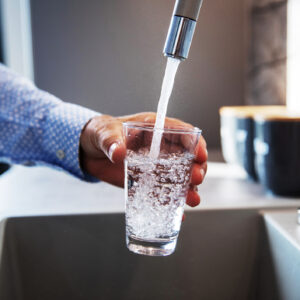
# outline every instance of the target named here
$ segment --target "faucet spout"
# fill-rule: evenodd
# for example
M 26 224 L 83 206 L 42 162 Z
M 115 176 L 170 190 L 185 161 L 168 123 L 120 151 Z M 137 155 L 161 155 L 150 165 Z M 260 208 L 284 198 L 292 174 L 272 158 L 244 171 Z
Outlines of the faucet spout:
M 191 44 L 197 20 L 199 15 L 200 10 L 203 0 L 176 0 L 176 1 L 169 29 L 166 40 L 165 46 L 163 52 L 165 56 L 176 58 L 181 60 L 185 60 L 188 56 L 189 51 Z

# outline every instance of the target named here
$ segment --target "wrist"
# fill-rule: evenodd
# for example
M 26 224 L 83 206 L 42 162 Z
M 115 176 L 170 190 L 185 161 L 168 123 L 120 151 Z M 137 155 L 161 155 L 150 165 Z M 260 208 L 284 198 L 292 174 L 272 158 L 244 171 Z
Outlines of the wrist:
M 91 181 L 82 169 L 80 163 L 80 156 L 82 152 L 80 150 L 80 138 L 83 129 L 86 125 L 97 113 L 93 111 L 74 104 L 66 103 L 63 102 L 50 109 L 45 122 L 45 127 L 43 147 L 48 159 L 47 159 L 50 164 L 55 165 L 67 171 L 80 179 Z

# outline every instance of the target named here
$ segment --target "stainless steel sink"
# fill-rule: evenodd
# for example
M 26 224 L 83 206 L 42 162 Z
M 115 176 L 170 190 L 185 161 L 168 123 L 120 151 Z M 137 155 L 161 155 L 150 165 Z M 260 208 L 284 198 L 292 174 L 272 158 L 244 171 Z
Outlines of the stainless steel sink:
M 175 254 L 168 257 L 148 257 L 136 255 L 128 251 L 125 245 L 124 214 L 70 215 L 62 216 L 8 218 L 1 221 L 1 231 L 0 300 L 28 300 L 127 299 L 201 299 L 205 300 L 248 299 L 259 300 L 280 299 L 279 285 L 275 275 L 272 257 L 263 220 L 257 210 L 207 210 L 203 211 L 188 212 L 186 220 L 183 225 Z

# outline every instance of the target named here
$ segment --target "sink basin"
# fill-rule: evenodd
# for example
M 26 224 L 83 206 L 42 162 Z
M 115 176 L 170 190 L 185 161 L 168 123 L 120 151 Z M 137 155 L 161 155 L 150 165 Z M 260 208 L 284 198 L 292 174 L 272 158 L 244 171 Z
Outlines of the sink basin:
M 187 212 L 175 253 L 168 257 L 149 257 L 137 255 L 128 251 L 125 245 L 124 214 L 71 215 L 36 217 L 13 217 L 1 220 L 1 229 L 0 300 L 14 300 L 107 299 L 219 299 L 256 299 L 280 299 L 280 286 L 274 267 L 273 257 L 262 216 L 255 210 L 211 210 Z

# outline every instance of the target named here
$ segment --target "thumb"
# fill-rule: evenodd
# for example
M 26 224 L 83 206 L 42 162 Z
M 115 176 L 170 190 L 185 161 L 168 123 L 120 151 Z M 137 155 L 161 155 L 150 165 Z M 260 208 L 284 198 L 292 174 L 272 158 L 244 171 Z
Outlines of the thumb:
M 123 136 L 122 129 L 122 125 L 121 123 L 119 124 L 110 124 L 109 128 L 105 127 L 101 130 L 98 133 L 97 140 L 97 144 L 99 147 L 105 154 L 113 163 L 118 163 L 123 161 L 125 157 L 126 153 L 126 148 Z

